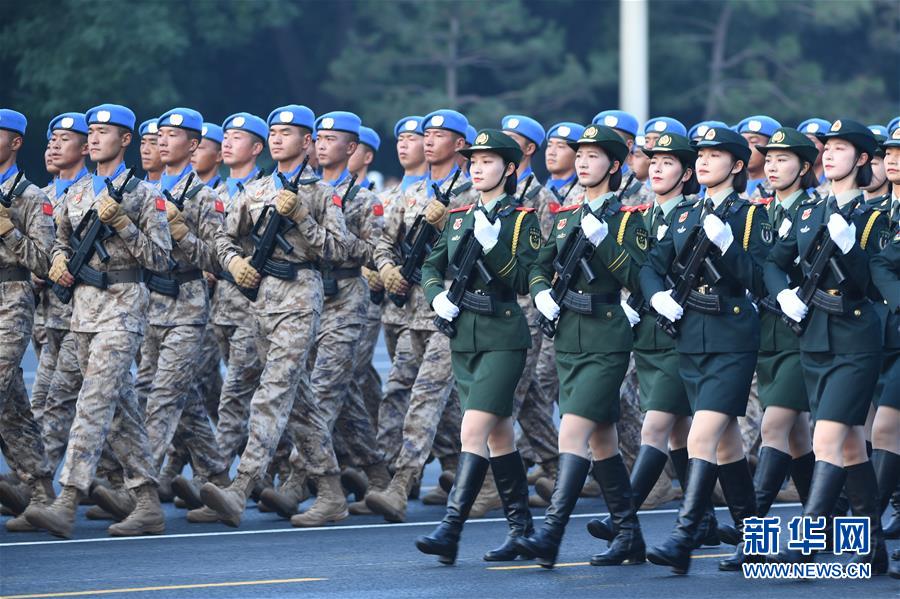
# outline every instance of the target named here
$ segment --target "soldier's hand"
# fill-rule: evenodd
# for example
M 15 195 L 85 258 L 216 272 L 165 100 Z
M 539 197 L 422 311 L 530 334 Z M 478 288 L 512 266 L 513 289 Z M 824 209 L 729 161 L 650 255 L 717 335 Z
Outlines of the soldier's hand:
M 800 323 L 807 314 L 809 309 L 797 294 L 797 287 L 790 289 L 784 289 L 776 295 L 776 299 L 783 313 L 796 322 Z
M 204 271 L 203 273 L 209 289 L 213 289 L 217 283 L 217 279 L 215 275 L 210 272 Z
M 683 308 L 672 297 L 672 289 L 655 293 L 650 299 L 650 303 L 656 312 L 672 322 L 679 320 L 683 315 Z
M 379 271 L 380 277 L 383 282 L 385 287 L 389 293 L 397 295 L 404 295 L 408 293 L 409 289 L 409 284 L 403 277 L 400 272 L 400 267 L 390 264 L 385 266 Z
M 298 223 L 305 219 L 309 212 L 304 202 L 300 200 L 297 194 L 283 188 L 276 198 L 275 205 L 278 212 L 284 216 L 289 218 Z
M 0 236 L 3 236 L 14 228 L 14 226 L 11 220 L 9 212 L 7 208 L 1 205 L 0 206 Z
M 64 287 L 71 287 L 75 282 L 74 278 L 67 268 L 68 259 L 62 254 L 57 254 L 53 260 L 48 275 L 50 280 Z
M 636 311 L 625 301 L 621 301 L 620 304 L 632 328 L 638 324 L 641 319 L 640 314 Z
M 560 307 L 552 297 L 551 292 L 548 288 L 539 292 L 535 295 L 534 302 L 535 306 L 544 317 L 552 322 L 560 315 Z
M 706 234 L 713 243 L 718 247 L 723 255 L 734 240 L 733 232 L 730 225 L 722 221 L 719 217 L 714 214 L 708 214 L 704 219 L 703 224 L 703 228 Z
M 98 216 L 102 222 L 113 227 L 118 231 L 126 228 L 131 221 L 121 208 L 121 205 L 107 195 L 105 195 L 99 206 Z
M 831 238 L 839 248 L 843 254 L 849 253 L 852 249 L 855 243 L 856 237 L 856 229 L 855 224 L 848 224 L 846 220 L 840 215 L 835 213 L 830 216 L 827 225 L 828 232 Z
M 591 214 L 587 214 L 582 218 L 581 227 L 585 235 L 593 246 L 597 247 L 605 239 L 608 234 L 608 225 L 605 221 L 601 221 Z
M 46 285 L 46 281 L 42 278 L 32 274 L 31 278 L 33 287 L 39 291 L 43 289 Z
M 447 289 L 438 294 L 434 299 L 432 303 L 432 307 L 436 314 L 445 320 L 450 321 L 454 320 L 459 314 L 460 311 L 458 307 L 449 300 Z
M 448 209 L 440 202 L 436 200 L 432 200 L 426 207 L 424 213 L 425 220 L 430 224 L 442 230 L 445 221 Z
M 249 263 L 249 258 L 239 256 L 232 259 L 228 265 L 228 269 L 236 283 L 242 287 L 249 288 L 253 288 L 258 287 L 261 279 L 260 275 Z
M 362 271 L 365 278 L 371 291 L 379 292 L 385 289 L 385 286 L 380 277 L 377 271 L 363 267 Z
M 501 226 L 500 218 L 497 218 L 492 224 L 482 210 L 475 211 L 474 222 L 474 235 L 486 254 L 496 245 L 499 237 Z
M 189 230 L 183 215 L 173 203 L 166 201 L 166 215 L 172 237 L 176 241 L 180 241 L 188 234 Z

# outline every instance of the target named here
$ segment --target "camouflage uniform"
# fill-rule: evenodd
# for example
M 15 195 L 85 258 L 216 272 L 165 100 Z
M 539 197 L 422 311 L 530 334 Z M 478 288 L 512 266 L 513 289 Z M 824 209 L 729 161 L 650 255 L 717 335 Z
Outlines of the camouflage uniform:
M 642 182 L 635 178 L 626 189 L 626 185 L 630 176 L 624 174 L 619 189 L 620 193 L 624 188 L 624 192 L 621 196 L 622 205 L 631 206 L 641 205 L 650 203 L 654 199 L 655 195 L 647 182 Z
M 147 434 L 134 390 L 131 368 L 146 328 L 149 305 L 149 291 L 143 283 L 119 283 L 102 290 L 83 283 L 75 287 L 70 328 L 74 335 L 76 352 L 84 380 L 78 398 L 60 483 L 87 493 L 106 441 L 123 464 L 126 485 L 133 489 L 156 481 L 156 468 L 152 462 Z M 143 267 L 163 271 L 167 266 L 171 245 L 164 204 L 155 189 L 148 184 L 134 180 L 125 191 L 121 209 L 132 222 L 104 243 L 111 258 L 104 266 L 96 255 L 90 261 L 91 268 L 107 271 L 137 271 Z M 85 178 L 69 189 L 57 222 L 57 235 L 52 255 L 72 256 L 69 240 L 72 231 L 88 210 L 100 206 L 90 178 Z M 113 184 L 120 187 L 126 177 L 123 171 L 114 179 Z

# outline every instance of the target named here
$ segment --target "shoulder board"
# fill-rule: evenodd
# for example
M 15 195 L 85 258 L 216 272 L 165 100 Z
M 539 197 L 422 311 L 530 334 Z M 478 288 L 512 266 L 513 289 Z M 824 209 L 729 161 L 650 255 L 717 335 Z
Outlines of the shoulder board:
M 300 185 L 309 185 L 315 183 L 320 180 L 320 178 L 316 176 L 305 178 L 299 180 L 298 183 Z
M 32 183 L 26 178 L 24 176 L 14 190 L 13 193 L 14 196 L 17 197 L 21 196 L 27 189 Z
M 142 180 L 137 177 L 132 177 L 125 186 L 123 192 L 128 193 L 133 192 L 139 185 Z
M 542 188 L 540 185 L 538 185 L 533 187 L 526 193 L 525 197 L 530 200 L 534 199 L 540 192 Z
M 571 205 L 563 206 L 558 209 L 558 212 L 562 212 L 573 211 L 581 208 L 583 204 L 573 204 Z
M 529 212 L 534 212 L 535 210 L 536 209 L 529 207 L 519 206 L 515 208 L 516 211 Z
M 638 211 L 643 213 L 650 209 L 652 207 L 652 203 L 645 203 L 633 207 L 633 211 Z
M 453 209 L 449 210 L 449 213 L 455 213 L 467 211 L 475 204 L 470 204 L 468 205 L 463 206 Z
M 806 206 L 819 204 L 825 202 L 824 198 L 812 196 L 806 199 L 801 201 L 800 205 Z
M 676 209 L 681 208 L 691 207 L 695 207 L 700 201 L 699 199 L 684 199 L 675 207 Z
M 185 199 L 191 199 L 197 195 L 205 186 L 205 183 L 201 183 L 188 190 L 185 194 Z
M 767 206 L 771 204 L 775 197 L 768 197 L 766 198 L 758 198 L 754 200 L 750 200 L 752 204 L 756 205 Z
M 354 185 L 347 193 L 344 200 L 348 202 L 352 201 L 357 195 L 361 188 L 359 185 Z
M 457 196 L 462 193 L 463 193 L 473 186 L 471 181 L 466 181 L 466 182 L 454 188 L 451 192 L 451 196 Z

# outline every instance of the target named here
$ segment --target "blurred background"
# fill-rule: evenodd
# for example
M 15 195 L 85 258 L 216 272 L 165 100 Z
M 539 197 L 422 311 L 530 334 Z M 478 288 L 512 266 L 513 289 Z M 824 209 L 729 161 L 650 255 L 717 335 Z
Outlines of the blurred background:
M 791 126 L 812 115 L 830 119 L 849 115 L 867 123 L 885 123 L 900 112 L 900 2 L 893 0 L 645 0 L 647 36 L 630 27 L 620 30 L 620 0 L 337 0 L 323 1 L 237 0 L 2 0 L 4 15 L 0 29 L 0 105 L 25 112 L 30 124 L 20 164 L 36 183 L 44 184 L 43 154 L 47 121 L 60 112 L 85 109 L 105 101 L 131 106 L 141 122 L 177 105 L 198 109 L 207 121 L 221 123 L 229 114 L 245 110 L 265 117 L 275 107 L 290 103 L 306 104 L 318 113 L 341 109 L 354 111 L 379 132 L 384 143 L 373 167 L 389 177 L 401 174 L 393 150 L 392 127 L 399 117 L 449 106 L 463 111 L 476 127 L 497 126 L 502 115 L 513 112 L 528 114 L 548 125 L 560 120 L 589 121 L 600 109 L 619 108 L 640 113 L 642 109 L 620 104 L 620 64 L 628 64 L 622 53 L 647 51 L 647 116 L 672 115 L 688 125 L 709 117 L 732 123 L 750 114 L 767 114 Z M 133 143 L 127 162 L 138 165 L 137 143 Z

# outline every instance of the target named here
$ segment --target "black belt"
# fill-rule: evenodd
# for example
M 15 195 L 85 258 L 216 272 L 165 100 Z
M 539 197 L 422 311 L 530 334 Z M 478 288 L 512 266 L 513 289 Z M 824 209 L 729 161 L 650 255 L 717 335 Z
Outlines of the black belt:
M 741 290 L 727 286 L 702 285 L 695 289 L 691 290 L 687 299 L 686 306 L 696 311 L 707 314 L 721 314 L 721 298 L 739 299 L 746 296 Z
M 317 270 L 316 264 L 309 262 L 292 262 L 284 260 L 269 258 L 264 265 L 262 274 L 272 276 L 284 280 L 296 280 L 299 270 Z
M 516 301 L 515 294 L 511 292 L 498 292 L 496 293 L 479 290 L 470 291 L 466 290 L 461 301 L 461 307 L 476 314 L 495 315 L 495 307 L 494 302 L 512 302 Z
M 361 276 L 361 267 L 352 267 L 350 268 L 336 268 L 328 270 L 323 270 L 323 276 L 331 279 L 340 280 L 356 278 Z
M 566 291 L 561 304 L 568 309 L 579 314 L 592 316 L 596 314 L 597 310 L 600 305 L 617 304 L 620 302 L 620 295 L 607 293 L 605 294 L 594 294 L 571 290 Z
M 843 315 L 847 313 L 849 305 L 864 302 L 867 298 L 860 296 L 855 297 L 843 294 L 840 290 L 834 289 L 823 290 L 821 289 L 816 289 L 811 302 L 813 306 L 827 313 L 835 315 Z
M 106 289 L 109 285 L 129 283 L 141 283 L 145 281 L 145 274 L 143 270 L 138 268 L 104 271 L 100 271 L 85 265 L 78 272 L 78 282 L 82 282 L 97 288 Z
M 233 284 L 237 284 L 233 277 L 229 271 L 225 270 L 220 272 L 216 275 L 217 279 L 227 281 Z
M 179 291 L 180 285 L 189 282 L 203 279 L 203 273 L 198 269 L 193 269 L 189 271 L 161 273 L 149 270 L 145 271 L 145 281 L 149 289 L 154 292 L 171 297 L 177 297 Z
M 0 283 L 19 281 L 30 281 L 30 273 L 26 268 L 20 267 L 9 267 L 0 269 Z

